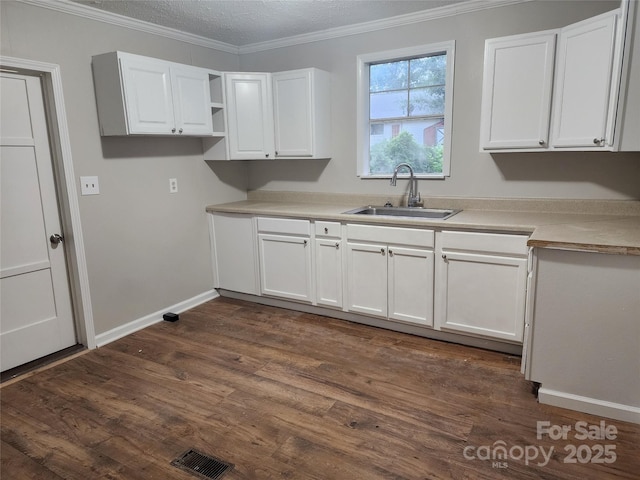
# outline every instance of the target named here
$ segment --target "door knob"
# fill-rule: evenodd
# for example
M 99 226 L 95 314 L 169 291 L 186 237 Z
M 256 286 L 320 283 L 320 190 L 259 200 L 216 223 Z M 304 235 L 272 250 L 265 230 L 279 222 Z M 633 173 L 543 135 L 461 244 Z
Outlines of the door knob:
M 55 233 L 57 234 L 52 234 L 49 239 L 51 244 L 55 246 L 64 241 L 64 239 L 62 235 Z

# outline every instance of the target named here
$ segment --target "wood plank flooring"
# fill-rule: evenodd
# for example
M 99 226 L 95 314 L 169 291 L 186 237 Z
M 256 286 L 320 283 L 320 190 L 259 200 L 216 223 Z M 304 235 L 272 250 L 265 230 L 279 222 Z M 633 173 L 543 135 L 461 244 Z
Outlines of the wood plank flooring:
M 640 426 L 537 404 L 529 383 L 520 376 L 518 357 L 440 342 L 333 319 L 239 301 L 219 298 L 182 314 L 176 323 L 164 322 L 1 388 L 1 478 L 6 479 L 166 479 L 187 480 L 197 478 L 170 465 L 170 461 L 191 447 L 236 464 L 224 480 L 255 479 L 369 480 L 384 479 L 639 479 L 640 467 Z M 616 440 L 575 440 L 571 431 L 567 440 L 536 439 L 536 421 L 574 427 L 578 420 L 596 426 L 602 420 L 618 429 Z M 571 446 L 585 445 L 578 460 L 585 460 L 597 450 L 596 444 L 612 444 L 617 458 L 614 463 L 566 463 Z M 498 446 L 507 446 L 507 459 L 481 460 Z M 521 453 L 535 450 L 539 457 L 526 462 Z M 540 448 L 554 451 L 545 465 Z

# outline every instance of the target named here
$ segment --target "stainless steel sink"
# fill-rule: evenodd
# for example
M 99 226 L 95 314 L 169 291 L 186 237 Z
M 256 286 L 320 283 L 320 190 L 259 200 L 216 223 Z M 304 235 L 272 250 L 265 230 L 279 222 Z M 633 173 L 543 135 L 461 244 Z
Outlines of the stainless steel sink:
M 347 214 L 401 217 L 420 218 L 445 220 L 460 212 L 462 210 L 444 209 L 436 209 L 417 207 L 399 207 L 377 206 L 364 206 L 344 212 L 342 213 Z

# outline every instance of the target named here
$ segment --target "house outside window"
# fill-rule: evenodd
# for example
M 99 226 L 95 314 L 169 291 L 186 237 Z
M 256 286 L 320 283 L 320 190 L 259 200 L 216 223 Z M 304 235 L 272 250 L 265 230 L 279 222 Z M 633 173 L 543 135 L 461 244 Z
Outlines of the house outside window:
M 451 119 L 452 118 L 454 41 L 437 44 L 358 56 L 358 174 L 362 177 L 389 177 L 398 163 L 406 162 L 412 165 L 416 174 L 425 177 L 441 178 L 450 174 Z

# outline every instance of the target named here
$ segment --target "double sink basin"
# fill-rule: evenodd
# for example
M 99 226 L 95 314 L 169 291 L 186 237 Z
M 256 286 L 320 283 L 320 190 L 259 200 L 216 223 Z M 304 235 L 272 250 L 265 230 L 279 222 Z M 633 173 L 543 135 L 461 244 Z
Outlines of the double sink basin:
M 462 210 L 446 209 L 437 209 L 418 207 L 404 207 L 382 206 L 363 206 L 342 213 L 346 214 L 380 216 L 398 217 L 419 218 L 439 220 L 445 220 L 460 212 Z

